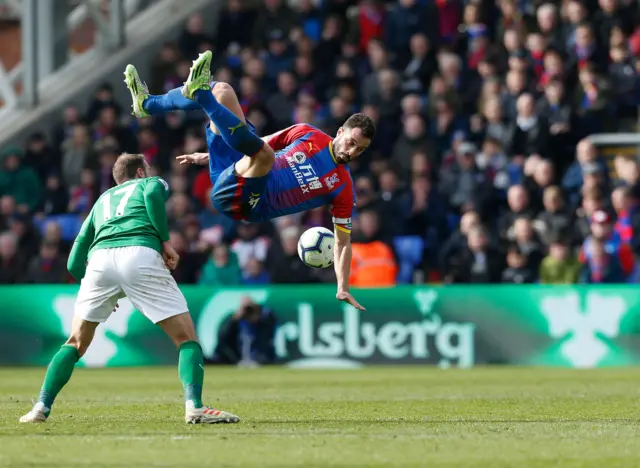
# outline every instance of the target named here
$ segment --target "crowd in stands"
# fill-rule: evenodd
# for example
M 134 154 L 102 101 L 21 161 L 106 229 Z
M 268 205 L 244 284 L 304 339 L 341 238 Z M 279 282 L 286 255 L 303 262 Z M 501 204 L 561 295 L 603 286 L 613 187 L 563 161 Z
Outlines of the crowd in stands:
M 208 12 L 190 17 L 178 41 L 164 44 L 149 71 L 140 70 L 154 95 L 181 85 L 199 51 L 214 51 L 213 78 L 234 85 L 244 111 L 262 136 L 303 121 L 333 134 L 352 112 L 361 111 L 374 118 L 378 132 L 369 150 L 351 165 L 357 199 L 353 236 L 354 252 L 351 283 L 357 286 L 381 286 L 399 283 L 437 281 L 453 283 L 603 283 L 636 281 L 636 263 L 640 250 L 640 170 L 636 156 L 620 155 L 607 162 L 588 138 L 590 134 L 636 130 L 639 100 L 640 33 L 637 1 L 629 0 L 402 0 L 387 2 L 372 0 L 261 0 L 257 2 L 229 0 L 211 36 L 207 31 Z M 178 282 L 223 285 L 334 281 L 333 271 L 306 269 L 297 257 L 296 244 L 301 231 L 314 225 L 332 226 L 326 208 L 259 224 L 238 224 L 214 210 L 208 197 L 211 186 L 207 168 L 176 164 L 176 155 L 206 151 L 204 112 L 189 112 L 137 120 L 129 116 L 129 102 L 116 102 L 111 87 L 102 85 L 85 108 L 67 107 L 49 134 L 33 134 L 24 148 L 1 148 L 0 177 L 0 283 L 57 283 L 71 281 L 65 266 L 73 236 L 99 194 L 114 185 L 110 170 L 121 151 L 144 153 L 154 172 L 168 180 L 172 193 L 167 204 L 172 242 L 182 259 L 174 274 Z

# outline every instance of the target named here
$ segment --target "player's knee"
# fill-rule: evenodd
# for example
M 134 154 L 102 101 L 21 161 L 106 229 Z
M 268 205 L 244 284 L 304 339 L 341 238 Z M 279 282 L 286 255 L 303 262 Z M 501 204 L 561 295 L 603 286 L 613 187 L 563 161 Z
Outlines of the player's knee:
M 235 92 L 232 86 L 225 82 L 216 82 L 214 87 L 212 88 L 212 92 L 217 101 L 224 104 L 223 100 L 231 96 L 235 96 Z
M 260 150 L 251 158 L 253 163 L 261 169 L 265 174 L 269 172 L 272 168 L 274 164 L 275 160 L 275 154 L 272 148 L 268 145 L 264 144 Z

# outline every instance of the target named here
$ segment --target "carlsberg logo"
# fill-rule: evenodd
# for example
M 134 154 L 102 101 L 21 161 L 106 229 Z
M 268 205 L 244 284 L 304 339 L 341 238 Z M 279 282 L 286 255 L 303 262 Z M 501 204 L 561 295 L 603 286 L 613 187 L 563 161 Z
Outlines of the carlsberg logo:
M 557 297 L 549 297 L 542 300 L 541 305 L 541 311 L 548 321 L 549 327 L 549 335 L 555 338 L 562 339 L 561 351 L 565 358 L 569 360 L 574 367 L 585 368 L 594 367 L 602 361 L 609 351 L 608 345 L 603 341 L 601 337 L 612 338 L 618 337 L 621 322 L 628 310 L 625 300 L 621 297 L 599 294 L 595 292 L 591 292 L 586 295 L 585 303 L 581 303 L 580 297 L 577 293 L 573 293 Z
M 297 321 L 284 323 L 278 330 L 275 341 L 276 353 L 279 358 L 290 359 L 288 344 L 293 343 L 305 359 L 313 358 L 326 360 L 333 358 L 352 360 L 365 360 L 376 357 L 392 360 L 408 359 L 413 360 L 425 359 L 433 355 L 440 367 L 448 367 L 454 365 L 461 367 L 471 367 L 474 363 L 474 324 L 445 323 L 436 315 L 407 323 L 396 321 L 382 322 L 377 324 L 363 320 L 365 316 L 347 304 L 343 308 L 342 321 L 315 323 L 313 305 L 306 303 L 298 304 Z
M 197 322 L 197 330 L 205 356 L 211 357 L 217 344 L 218 332 L 223 321 L 237 308 L 243 295 L 249 294 L 255 302 L 271 305 L 281 320 L 274 341 L 277 357 L 295 367 L 356 367 L 367 361 L 377 363 L 402 360 L 419 363 L 427 360 L 442 367 L 472 367 L 475 361 L 474 324 L 468 323 L 444 322 L 433 310 L 438 297 L 435 291 L 427 288 L 414 291 L 413 296 L 415 308 L 413 313 L 400 313 L 404 321 L 395 320 L 392 312 L 386 318 L 374 313 L 379 319 L 372 320 L 367 312 L 361 313 L 348 305 L 335 304 L 340 314 L 320 315 L 311 302 L 303 301 L 286 305 L 270 295 L 271 291 L 265 288 L 248 291 L 236 290 L 225 290 L 215 293 L 207 303 Z M 283 312 L 286 307 L 290 312 Z

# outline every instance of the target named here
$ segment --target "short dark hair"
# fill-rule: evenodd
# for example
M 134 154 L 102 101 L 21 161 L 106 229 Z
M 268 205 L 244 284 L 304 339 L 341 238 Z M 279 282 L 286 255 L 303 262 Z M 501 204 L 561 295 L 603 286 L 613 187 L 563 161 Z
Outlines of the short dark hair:
M 362 113 L 356 113 L 349 117 L 343 125 L 343 127 L 351 129 L 358 128 L 361 130 L 362 134 L 365 138 L 372 139 L 374 138 L 376 131 L 375 125 L 372 119 L 368 116 Z
M 146 162 L 144 156 L 141 154 L 135 154 L 123 153 L 117 159 L 113 167 L 112 174 L 115 181 L 118 185 L 124 182 L 132 179 L 136 177 L 137 170 L 141 168 L 144 169 Z

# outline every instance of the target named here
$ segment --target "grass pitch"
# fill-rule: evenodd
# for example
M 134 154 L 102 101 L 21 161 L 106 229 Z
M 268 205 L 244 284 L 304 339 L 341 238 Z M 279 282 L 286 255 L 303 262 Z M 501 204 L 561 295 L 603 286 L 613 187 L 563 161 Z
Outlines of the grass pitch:
M 31 407 L 31 398 L 36 396 L 45 369 L 0 369 L 0 467 L 29 466 L 151 467 L 158 466 L 328 467 L 332 466 L 467 467 L 632 467 L 640 465 L 640 369 L 577 371 L 551 369 L 480 368 L 464 371 L 415 367 L 405 368 L 370 368 L 352 371 L 269 369 L 224 369 L 209 367 L 206 373 L 205 393 L 207 402 L 237 414 L 243 419 L 239 425 L 187 426 L 183 420 L 182 393 L 175 368 L 77 370 L 57 402 L 49 422 L 39 425 L 20 425 L 16 420 Z

